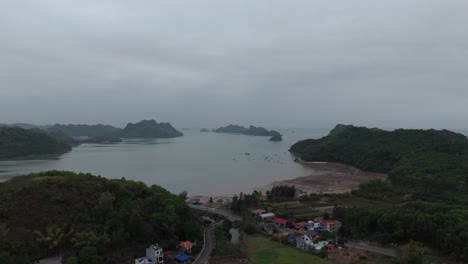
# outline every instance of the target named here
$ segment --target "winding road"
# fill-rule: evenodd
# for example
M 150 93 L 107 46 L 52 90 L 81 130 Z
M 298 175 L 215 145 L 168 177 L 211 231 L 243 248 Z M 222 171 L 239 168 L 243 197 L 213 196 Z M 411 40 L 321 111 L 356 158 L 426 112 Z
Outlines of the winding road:
M 231 212 L 226 211 L 213 208 L 199 205 L 193 205 L 189 204 L 188 206 L 193 209 L 203 211 L 220 215 L 226 217 L 231 221 L 242 221 L 242 217 Z
M 204 231 L 204 245 L 200 253 L 193 263 L 196 264 L 203 264 L 208 263 L 208 261 L 216 244 L 215 233 L 216 226 L 222 224 L 225 220 L 218 222 L 207 227 Z M 243 217 L 233 214 L 233 213 L 204 206 L 192 205 L 188 206 L 193 209 L 207 212 L 217 214 L 223 216 L 227 218 L 231 221 L 241 221 Z
M 221 221 L 206 228 L 204 232 L 204 245 L 199 255 L 194 262 L 194 264 L 203 264 L 208 263 L 208 261 L 216 245 L 215 234 L 215 230 L 217 225 L 221 224 L 224 221 Z
M 401 253 L 400 251 L 396 249 L 384 248 L 368 245 L 364 243 L 348 242 L 350 243 L 346 243 L 346 246 L 351 248 L 355 248 L 381 254 L 389 256 L 399 258 L 397 257 L 401 257 Z

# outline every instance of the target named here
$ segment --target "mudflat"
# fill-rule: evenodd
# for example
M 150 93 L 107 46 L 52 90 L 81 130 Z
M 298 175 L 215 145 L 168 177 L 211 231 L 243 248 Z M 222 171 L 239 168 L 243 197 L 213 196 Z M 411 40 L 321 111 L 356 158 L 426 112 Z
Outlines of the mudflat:
M 353 189 L 355 189 L 362 183 L 372 179 L 378 179 L 385 180 L 388 178 L 387 174 L 364 171 L 348 165 L 338 163 L 326 162 L 306 162 L 300 161 L 301 164 L 313 170 L 310 175 L 288 180 L 277 181 L 268 186 L 266 189 L 270 188 L 274 185 L 294 185 L 299 190 L 306 193 L 345 193 L 349 192 Z

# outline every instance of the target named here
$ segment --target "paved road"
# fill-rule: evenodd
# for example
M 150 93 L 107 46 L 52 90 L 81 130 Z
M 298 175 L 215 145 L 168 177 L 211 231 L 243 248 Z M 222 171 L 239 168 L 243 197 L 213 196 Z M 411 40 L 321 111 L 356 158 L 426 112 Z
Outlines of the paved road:
M 242 217 L 240 216 L 227 211 L 219 210 L 214 208 L 203 206 L 197 205 L 193 205 L 189 204 L 188 206 L 193 209 L 204 211 L 216 214 L 227 217 L 230 221 L 242 221 Z
M 223 223 L 223 221 L 221 221 L 212 225 L 211 225 L 205 229 L 204 234 L 205 239 L 204 240 L 204 246 L 202 250 L 197 258 L 194 262 L 194 264 L 203 264 L 208 263 L 208 261 L 216 244 L 215 235 L 215 227 Z M 220 210 L 213 208 L 204 206 L 192 205 L 189 204 L 188 206 L 193 209 L 207 212 L 216 214 L 227 217 L 231 221 L 241 221 L 242 217 L 227 211 Z
M 381 254 L 393 257 L 399 257 L 401 256 L 401 252 L 399 250 L 395 249 L 384 248 L 372 246 L 368 245 L 364 243 L 358 243 L 350 242 L 345 245 L 352 248 L 355 248 L 365 250 L 372 252 Z
M 222 221 L 215 224 L 211 225 L 205 229 L 204 234 L 205 239 L 204 240 L 204 246 L 202 250 L 197 258 L 194 262 L 194 264 L 201 264 L 208 263 L 209 257 L 211 256 L 212 252 L 215 247 L 216 243 L 215 236 L 215 230 L 216 226 L 222 223 L 224 221 Z

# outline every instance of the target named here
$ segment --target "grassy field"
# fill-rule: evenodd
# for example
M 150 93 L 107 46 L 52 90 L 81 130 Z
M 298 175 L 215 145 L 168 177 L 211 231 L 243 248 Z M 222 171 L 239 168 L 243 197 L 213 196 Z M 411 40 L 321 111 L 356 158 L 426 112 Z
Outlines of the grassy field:
M 333 262 L 323 259 L 309 252 L 305 252 L 297 249 L 289 245 L 285 245 L 278 242 L 273 241 L 269 238 L 261 235 L 255 235 L 253 236 L 248 236 L 244 238 L 242 248 L 243 253 L 248 256 L 251 261 L 256 264 L 296 264 L 333 263 Z

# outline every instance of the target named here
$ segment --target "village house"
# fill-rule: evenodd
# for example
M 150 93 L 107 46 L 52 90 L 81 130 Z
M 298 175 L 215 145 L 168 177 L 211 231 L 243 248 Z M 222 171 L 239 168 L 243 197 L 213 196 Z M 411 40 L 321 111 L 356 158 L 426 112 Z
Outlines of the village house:
M 180 246 L 180 250 L 183 252 L 190 253 L 192 252 L 192 248 L 194 244 L 192 242 L 188 241 L 181 241 L 179 245 Z
M 272 222 L 278 227 L 282 228 L 286 228 L 287 226 L 288 220 L 281 218 L 276 218 L 276 217 L 272 219 Z
M 163 264 L 164 262 L 164 254 L 162 248 L 158 246 L 158 244 L 154 245 L 152 245 L 146 249 L 146 256 L 144 257 L 139 258 L 135 259 L 135 264 Z
M 267 213 L 267 211 L 262 209 L 255 209 L 257 210 L 253 210 L 251 211 L 252 215 L 257 216 L 261 215 L 262 214 Z
M 319 238 L 318 233 L 312 230 L 310 230 L 305 234 L 304 234 L 298 239 L 296 244 L 297 248 L 304 250 L 310 250 L 311 246 L 312 245 L 314 240 L 318 240 Z
M 328 241 L 320 241 L 320 237 L 318 233 L 316 231 L 310 230 L 299 238 L 298 237 L 296 244 L 297 248 L 308 251 L 314 250 L 315 251 L 319 251 L 325 248 L 329 243 Z
M 333 233 L 337 231 L 341 227 L 342 223 L 336 220 L 323 220 L 321 223 L 322 227 L 326 230 Z
M 295 229 L 299 230 L 303 230 L 307 225 L 309 223 L 305 222 L 300 222 L 296 223 L 293 223 L 293 225 L 295 228 Z
M 312 230 L 320 232 L 325 231 L 325 230 L 334 233 L 338 231 L 338 230 L 341 226 L 342 225 L 340 221 L 334 220 L 326 220 L 322 218 L 316 218 L 312 221 L 307 222 L 307 228 L 308 230 Z
M 271 219 L 275 218 L 275 214 L 273 213 L 263 213 L 259 215 L 261 216 L 259 217 L 261 217 L 263 221 L 267 220 L 271 220 Z

